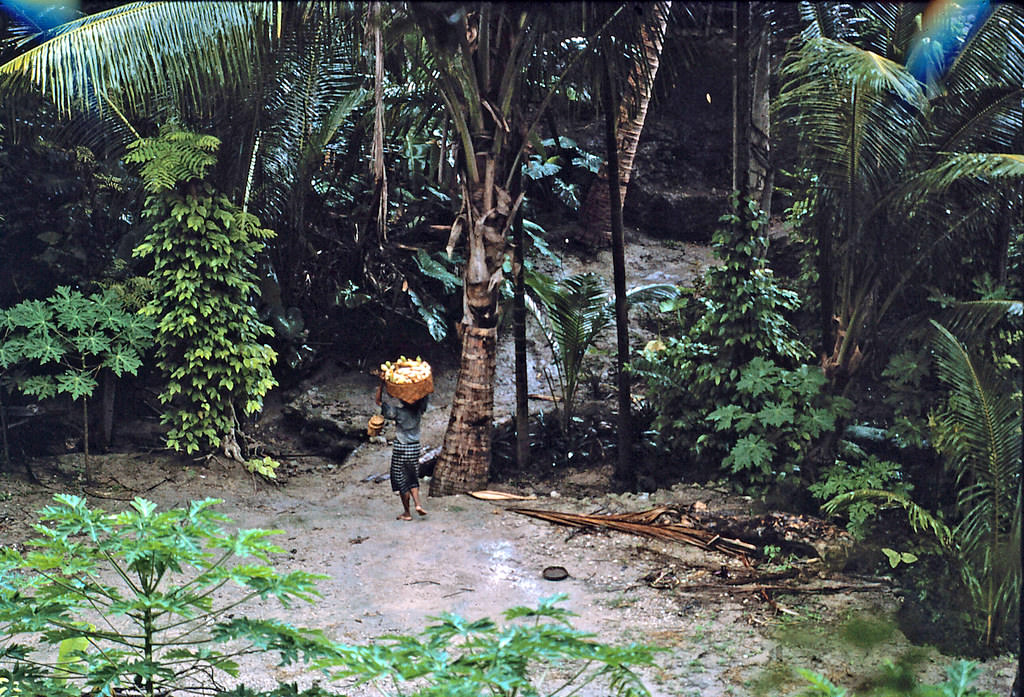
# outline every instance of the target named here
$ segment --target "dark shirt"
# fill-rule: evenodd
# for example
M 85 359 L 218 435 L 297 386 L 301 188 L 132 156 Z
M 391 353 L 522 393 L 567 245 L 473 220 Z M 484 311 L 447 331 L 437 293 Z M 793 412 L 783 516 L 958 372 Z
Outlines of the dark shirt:
M 420 423 L 422 415 L 426 408 L 429 396 L 414 405 L 410 405 L 390 395 L 385 391 L 382 395 L 382 413 L 385 417 L 396 421 L 396 440 L 400 443 L 415 443 L 420 441 Z

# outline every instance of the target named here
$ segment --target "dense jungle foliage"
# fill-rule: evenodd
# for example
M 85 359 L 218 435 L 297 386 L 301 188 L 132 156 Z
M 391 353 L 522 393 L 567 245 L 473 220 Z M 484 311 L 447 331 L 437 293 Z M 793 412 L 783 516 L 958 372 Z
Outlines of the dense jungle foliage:
M 416 3 L 83 3 L 70 16 L 4 14 L 0 20 L 0 370 L 5 468 L 26 453 L 7 426 L 14 415 L 78 400 L 66 423 L 105 446 L 115 405 L 158 393 L 168 448 L 189 452 L 221 448 L 258 469 L 238 435 L 276 385 L 293 383 L 329 357 L 358 368 L 411 342 L 436 342 L 457 358 L 463 328 L 511 330 L 516 280 L 556 364 L 562 411 L 530 428 L 534 457 L 561 467 L 570 451 L 607 459 L 628 442 L 635 483 L 714 480 L 795 510 L 833 514 L 858 538 L 882 540 L 874 569 L 891 569 L 907 589 L 906 605 L 977 656 L 1019 648 L 1024 237 L 1024 12 L 1018 4 L 960 0 L 938 13 L 916 3 L 753 3 L 741 13 L 722 3 L 672 3 L 662 32 L 641 5 Z M 578 405 L 587 399 L 594 337 L 616 323 L 614 291 L 594 278 L 553 279 L 540 273 L 540 263 L 586 251 L 592 237 L 573 238 L 591 187 L 607 186 L 605 135 L 595 128 L 614 99 L 649 80 L 654 115 L 686 71 L 695 71 L 735 33 L 739 92 L 771 114 L 771 129 L 755 129 L 750 113 L 734 119 L 734 183 L 711 242 L 716 261 L 694 287 L 632 289 L 660 310 L 645 313 L 657 337 L 635 336 L 623 361 L 630 380 L 631 443 L 599 430 Z M 493 441 L 492 474 L 516 466 L 510 430 L 501 426 Z M 626 665 L 647 655 L 602 653 L 624 693 L 633 688 Z M 766 78 L 756 90 L 751 69 L 758 46 L 764 47 Z M 772 174 L 759 191 L 752 181 L 759 156 Z M 644 115 L 624 105 L 624 123 Z

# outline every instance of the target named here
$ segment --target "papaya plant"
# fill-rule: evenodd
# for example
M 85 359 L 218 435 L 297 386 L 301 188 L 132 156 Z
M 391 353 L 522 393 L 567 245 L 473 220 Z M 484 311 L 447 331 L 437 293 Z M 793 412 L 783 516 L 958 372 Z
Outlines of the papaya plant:
M 106 369 L 119 379 L 125 375 L 136 375 L 142 364 L 142 353 L 153 344 L 154 323 L 151 318 L 127 312 L 113 290 L 88 295 L 61 285 L 45 300 L 26 300 L 8 309 L 0 309 L 0 368 L 10 375 L 11 384 L 23 394 L 42 400 L 65 394 L 82 403 L 83 441 L 86 480 L 92 479 L 89 457 L 89 401 L 98 386 L 97 376 Z
M 263 398 L 278 383 L 271 372 L 277 353 L 259 338 L 272 332 L 260 320 L 251 300 L 257 293 L 256 257 L 275 233 L 261 227 L 258 219 L 234 204 L 203 179 L 215 163 L 219 139 L 164 126 L 158 137 L 140 139 L 130 146 L 126 161 L 140 164 L 147 196 L 144 215 L 153 227 L 132 255 L 152 260 L 155 296 L 141 312 L 157 320 L 156 343 L 157 364 L 168 380 L 159 400 L 168 407 L 161 418 L 169 428 L 166 439 L 169 448 L 191 454 L 205 447 L 222 447 L 227 455 L 244 462 L 236 440 L 237 407 L 248 416 L 261 411 Z
M 503 612 L 507 622 L 502 626 L 488 618 L 471 621 L 450 613 L 440 615 L 417 636 L 386 636 L 366 646 L 338 645 L 335 655 L 318 662 L 337 679 L 347 679 L 370 684 L 386 697 L 423 697 L 492 695 L 499 697 L 526 695 L 549 697 L 578 694 L 588 687 L 602 687 L 599 694 L 621 697 L 650 697 L 650 693 L 634 670 L 639 666 L 652 666 L 655 648 L 633 643 L 621 646 L 604 644 L 572 626 L 569 619 L 574 613 L 556 605 L 565 598 L 564 594 L 541 599 L 537 608 L 517 606 Z M 404 685 L 419 679 L 419 688 Z
M 223 530 L 232 521 L 212 509 L 221 501 L 209 498 L 161 513 L 153 502 L 137 497 L 126 510 L 116 513 L 90 508 L 82 497 L 62 494 L 40 512 L 41 522 L 34 526 L 39 537 L 28 542 L 24 554 L 11 545 L 0 550 L 0 683 L 6 683 L 3 694 L 57 697 L 91 695 L 210 695 L 224 692 L 224 677 L 237 676 L 240 657 L 276 653 L 283 665 L 331 656 L 331 642 L 317 631 L 301 629 L 275 619 L 255 619 L 245 615 L 244 604 L 258 598 L 274 598 L 287 608 L 296 601 L 313 602 L 318 596 L 315 585 L 320 576 L 298 571 L 279 573 L 269 565 L 270 556 L 283 551 L 267 539 L 280 531 L 255 529 Z

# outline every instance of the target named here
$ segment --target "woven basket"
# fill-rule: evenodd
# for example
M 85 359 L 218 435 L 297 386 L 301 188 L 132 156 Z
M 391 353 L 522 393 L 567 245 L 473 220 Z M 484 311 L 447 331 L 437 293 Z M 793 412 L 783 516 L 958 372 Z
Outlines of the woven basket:
M 381 414 L 376 414 L 371 416 L 367 425 L 367 435 L 370 437 L 374 437 L 380 435 L 383 430 L 385 419 Z
M 385 382 L 387 393 L 407 403 L 413 403 L 432 393 L 434 389 L 432 374 L 425 379 L 414 383 L 400 384 L 389 382 Z

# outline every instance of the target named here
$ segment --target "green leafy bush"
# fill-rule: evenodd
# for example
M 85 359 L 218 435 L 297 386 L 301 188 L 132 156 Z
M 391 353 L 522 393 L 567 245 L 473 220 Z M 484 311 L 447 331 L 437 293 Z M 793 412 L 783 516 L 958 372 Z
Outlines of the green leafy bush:
M 446 612 L 417 636 L 386 636 L 367 646 L 339 646 L 337 656 L 320 662 L 338 678 L 373 684 L 382 694 L 415 697 L 501 696 L 575 694 L 591 683 L 606 686 L 606 694 L 633 697 L 650 695 L 632 668 L 653 663 L 653 648 L 632 644 L 620 647 L 594 642 L 589 635 L 573 628 L 567 619 L 574 613 L 556 606 L 564 594 L 541 600 L 537 608 L 515 607 L 504 612 L 507 623 L 503 627 L 488 618 L 470 621 Z M 417 687 L 405 686 L 412 680 Z
M 169 694 L 210 694 L 226 675 L 236 676 L 240 656 L 275 652 L 283 664 L 328 656 L 331 644 L 316 632 L 296 628 L 273 619 L 256 620 L 243 615 L 245 603 L 256 598 L 275 598 L 287 607 L 296 600 L 313 601 L 317 576 L 298 571 L 281 574 L 268 565 L 269 555 L 283 552 L 266 539 L 279 531 L 253 529 L 225 532 L 221 526 L 231 522 L 211 509 L 219 500 L 193 501 L 188 508 L 158 512 L 154 503 L 136 497 L 129 509 L 117 514 L 89 508 L 84 498 L 60 494 L 41 513 L 41 521 L 24 554 L 5 546 L 0 557 L 0 677 L 26 694 L 80 695 L 85 688 L 93 694 L 123 694 L 125 689 L 147 697 Z
M 115 376 L 136 375 L 142 364 L 142 353 L 153 344 L 154 323 L 150 318 L 127 312 L 115 291 L 109 290 L 87 296 L 66 286 L 61 286 L 46 300 L 26 300 L 8 309 L 0 309 L 0 367 L 16 388 L 24 394 L 42 400 L 65 394 L 82 403 L 86 478 L 90 478 L 88 457 L 89 425 L 88 402 L 99 384 L 97 378 L 101 371 L 108 370 Z
M 888 491 L 909 499 L 914 486 L 905 480 L 902 467 L 899 463 L 881 459 L 875 455 L 865 453 L 859 446 L 844 440 L 840 445 L 840 454 L 834 464 L 823 469 L 818 480 L 809 486 L 809 490 L 816 500 L 826 502 L 838 496 L 854 491 L 867 489 Z M 857 539 L 865 539 L 882 506 L 876 499 L 863 498 L 852 503 L 845 510 L 848 519 L 847 529 Z
M 678 314 L 679 337 L 667 337 L 634 362 L 632 368 L 647 384 L 647 398 L 656 413 L 654 423 L 662 445 L 684 461 L 712 462 L 752 483 L 766 484 L 802 471 L 816 443 L 835 430 L 838 418 L 849 412 L 850 401 L 828 395 L 820 368 L 800 363 L 812 354 L 798 339 L 783 313 L 797 308 L 798 296 L 778 285 L 764 258 L 768 243 L 764 216 L 749 202 L 749 211 L 741 218 L 738 208 L 722 219 L 724 224 L 714 235 L 714 253 L 722 262 L 706 271 L 702 292 L 663 305 L 663 309 Z
M 215 161 L 218 139 L 164 127 L 159 137 L 142 139 L 133 144 L 126 160 L 140 164 L 148 193 L 144 215 L 152 224 L 152 230 L 134 251 L 134 257 L 153 258 L 155 297 L 142 312 L 158 320 L 156 337 L 158 365 L 168 380 L 159 400 L 168 407 L 162 419 L 170 427 L 165 440 L 171 449 L 193 453 L 206 446 L 216 447 L 233 441 L 237 406 L 248 416 L 261 410 L 263 398 L 277 383 L 271 371 L 277 354 L 258 338 L 271 332 L 260 320 L 251 300 L 259 291 L 254 259 L 274 232 L 261 228 L 258 219 L 239 208 L 202 179 Z

